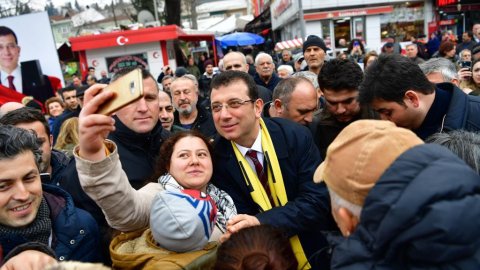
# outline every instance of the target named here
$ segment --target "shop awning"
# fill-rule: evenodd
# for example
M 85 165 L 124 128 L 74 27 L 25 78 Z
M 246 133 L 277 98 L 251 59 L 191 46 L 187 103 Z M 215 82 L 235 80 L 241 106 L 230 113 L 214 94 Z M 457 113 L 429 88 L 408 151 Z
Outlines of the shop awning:
M 276 43 L 275 48 L 276 51 L 279 51 L 287 49 L 289 50 L 302 47 L 304 41 L 303 38 L 297 38 L 291 40 L 283 41 Z
M 127 30 L 115 32 L 84 36 L 75 37 L 71 37 L 69 41 L 71 45 L 72 51 L 80 51 L 104 48 L 113 47 L 159 41 L 180 39 L 186 41 L 200 41 L 205 40 L 210 42 L 214 42 L 214 36 L 213 32 L 197 31 L 190 31 L 188 33 L 176 25 L 167 25 L 158 27 L 146 28 L 135 30 Z

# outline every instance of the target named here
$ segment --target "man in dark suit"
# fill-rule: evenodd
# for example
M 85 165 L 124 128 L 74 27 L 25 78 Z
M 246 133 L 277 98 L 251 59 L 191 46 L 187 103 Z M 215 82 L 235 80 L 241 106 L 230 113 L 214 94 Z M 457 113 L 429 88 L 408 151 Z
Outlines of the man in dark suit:
M 29 68 L 22 68 L 18 63 L 21 49 L 18 45 L 18 41 L 14 32 L 9 28 L 4 26 L 0 26 L 0 84 L 14 91 L 21 93 L 26 96 L 32 96 L 43 104 L 47 99 L 54 96 L 54 90 L 48 76 L 42 75 L 38 78 L 38 71 L 36 73 Z
M 326 254 L 319 251 L 320 256 L 311 256 L 328 245 L 320 231 L 335 228 L 331 214 L 328 194 L 325 185 L 314 185 L 312 178 L 316 167 L 321 161 L 319 153 L 307 128 L 293 122 L 281 118 L 261 119 L 263 101 L 258 96 L 257 86 L 254 81 L 247 73 L 238 71 L 225 71 L 212 79 L 211 106 L 215 126 L 219 135 L 215 143 L 213 183 L 231 195 L 239 214 L 228 221 L 225 238 L 243 228 L 264 224 L 268 224 L 284 229 L 291 239 L 298 237 L 302 247 L 301 254 L 308 258 L 312 266 L 328 267 L 328 262 L 322 255 Z

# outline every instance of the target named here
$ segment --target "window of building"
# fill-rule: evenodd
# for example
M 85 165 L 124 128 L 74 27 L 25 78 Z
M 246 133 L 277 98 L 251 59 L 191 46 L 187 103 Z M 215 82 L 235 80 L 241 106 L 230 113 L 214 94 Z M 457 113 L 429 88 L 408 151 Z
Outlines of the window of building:
M 411 36 L 415 37 L 424 34 L 424 2 L 411 3 L 407 3 L 399 5 L 395 5 L 392 13 L 381 15 L 381 37 L 383 42 L 388 37 L 394 37 L 396 42 L 410 41 Z

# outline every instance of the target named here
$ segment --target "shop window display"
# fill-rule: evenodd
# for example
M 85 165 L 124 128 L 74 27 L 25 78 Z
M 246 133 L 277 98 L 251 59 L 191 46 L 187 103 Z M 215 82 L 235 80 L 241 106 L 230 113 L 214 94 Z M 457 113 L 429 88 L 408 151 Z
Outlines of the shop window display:
M 424 34 L 424 12 L 423 1 L 418 3 L 405 4 L 399 5 L 395 5 L 393 13 L 385 14 L 381 15 L 381 35 L 382 41 L 389 37 L 395 37 L 395 41 L 400 42 L 406 41 L 410 41 L 410 37 L 416 37 L 420 35 Z

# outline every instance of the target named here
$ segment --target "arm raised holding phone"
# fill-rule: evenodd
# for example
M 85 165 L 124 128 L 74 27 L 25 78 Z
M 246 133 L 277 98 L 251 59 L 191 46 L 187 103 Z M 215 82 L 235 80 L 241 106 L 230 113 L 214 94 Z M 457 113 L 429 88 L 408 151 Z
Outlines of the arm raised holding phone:
M 106 156 L 104 142 L 110 132 L 115 130 L 114 122 L 115 122 L 113 118 L 109 116 L 95 113 L 99 107 L 114 96 L 114 93 L 110 91 L 102 91 L 106 85 L 100 84 L 96 84 L 86 90 L 84 97 L 84 105 L 79 116 L 79 156 L 86 160 L 88 160 L 93 162 L 103 160 Z

